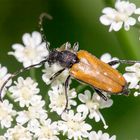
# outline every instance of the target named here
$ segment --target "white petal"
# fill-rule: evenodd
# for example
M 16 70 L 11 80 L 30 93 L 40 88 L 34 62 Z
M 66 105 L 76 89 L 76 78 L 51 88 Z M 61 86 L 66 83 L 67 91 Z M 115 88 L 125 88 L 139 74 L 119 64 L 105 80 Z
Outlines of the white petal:
M 110 15 L 115 13 L 117 11 L 115 9 L 108 7 L 107 7 L 103 9 L 102 12 L 103 13 L 107 15 Z
M 25 33 L 22 38 L 23 42 L 25 45 L 25 46 L 29 46 L 31 41 L 31 35 L 29 33 Z
M 124 27 L 127 32 L 130 28 L 130 24 L 131 26 L 136 24 L 136 20 L 134 18 L 130 17 L 129 17 L 127 21 L 124 22 Z
M 111 55 L 108 53 L 103 54 L 100 58 L 100 59 L 106 63 L 109 63 L 107 62 L 111 61 Z
M 14 50 L 22 51 L 24 48 L 24 46 L 20 44 L 16 43 L 17 44 L 13 44 L 12 47 Z
M 79 105 L 78 104 L 77 111 L 77 112 L 81 112 L 79 113 L 83 112 L 84 114 L 88 114 L 89 111 L 88 110 L 87 106 L 83 104 Z
M 118 31 L 122 28 L 123 22 L 119 21 L 121 22 L 114 22 L 112 23 L 110 28 L 109 31 L 115 30 L 113 31 Z
M 140 23 L 140 17 L 139 15 L 138 20 Z
M 41 35 L 39 32 L 34 31 L 32 34 L 33 42 L 34 40 L 35 45 L 39 45 L 40 44 L 42 40 Z
M 106 15 L 104 15 L 100 17 L 100 22 L 105 25 L 106 25 L 106 26 L 111 24 L 112 23 L 112 19 L 111 21 Z
M 88 90 L 87 90 L 83 93 L 85 93 L 86 100 L 90 100 L 91 98 L 91 92 Z
M 131 16 L 135 11 L 136 9 L 136 5 L 134 3 L 130 3 L 126 9 L 126 11 L 127 15 Z
M 135 14 L 140 14 L 140 8 L 138 8 L 135 10 Z
M 83 103 L 85 103 L 87 100 L 85 96 L 86 95 L 80 94 L 78 96 L 79 100 Z
M 4 76 L 5 76 L 7 72 L 7 68 L 6 67 L 2 67 L 1 69 L 0 67 L 0 78 L 4 78 Z

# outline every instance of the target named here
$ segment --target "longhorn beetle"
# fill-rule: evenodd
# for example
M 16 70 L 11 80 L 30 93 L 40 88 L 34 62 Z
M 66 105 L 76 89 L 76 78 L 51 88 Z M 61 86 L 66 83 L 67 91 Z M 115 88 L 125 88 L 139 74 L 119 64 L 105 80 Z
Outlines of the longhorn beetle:
M 38 65 L 41 65 L 48 61 L 49 65 L 50 65 L 54 63 L 59 63 L 63 68 L 54 74 L 50 79 L 51 80 L 52 80 L 61 74 L 65 69 L 69 69 L 69 74 L 64 84 L 65 88 L 66 104 L 65 109 L 67 109 L 68 103 L 68 97 L 67 93 L 69 82 L 69 81 L 71 77 L 89 85 L 96 91 L 98 95 L 104 99 L 106 102 L 107 98 L 102 92 L 103 91 L 104 91 L 111 94 L 117 94 L 121 93 L 127 95 L 128 95 L 128 92 L 127 83 L 123 76 L 115 69 L 110 66 L 112 66 L 119 63 L 132 64 L 136 63 L 140 63 L 140 61 L 126 60 L 115 60 L 108 63 L 103 62 L 87 51 L 83 50 L 78 51 L 78 43 L 74 43 L 73 49 L 70 48 L 70 44 L 68 42 L 60 48 L 55 49 L 53 50 L 49 50 L 49 48 L 47 44 L 47 48 L 49 51 L 49 56 L 38 64 L 35 64 L 25 68 L 23 68 L 14 73 L 5 81 L 0 90 L 0 99 L 1 97 L 1 93 L 4 87 L 8 81 L 22 72 L 30 69 Z M 48 43 L 45 35 L 44 34 L 43 25 L 43 21 L 45 18 L 52 19 L 52 17 L 46 13 L 44 13 L 40 15 L 39 25 L 40 27 L 40 32 L 42 33 L 42 37 L 45 42 Z

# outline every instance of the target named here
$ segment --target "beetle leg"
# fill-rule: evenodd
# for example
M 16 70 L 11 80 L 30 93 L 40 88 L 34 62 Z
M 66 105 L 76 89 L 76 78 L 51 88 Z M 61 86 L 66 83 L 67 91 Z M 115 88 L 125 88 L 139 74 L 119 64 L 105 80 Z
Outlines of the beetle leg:
M 50 80 L 53 80 L 54 79 L 62 73 L 65 69 L 64 67 L 63 69 L 62 69 L 57 72 L 51 77 L 50 76 Z
M 117 64 L 121 62 L 118 60 L 114 60 L 107 63 L 111 66 L 112 66 Z
M 99 96 L 106 101 L 107 101 L 107 97 L 98 89 L 94 88 L 94 89 Z
M 47 60 L 48 59 L 46 59 L 42 61 L 37 64 L 32 65 L 21 69 L 17 71 L 12 74 L 11 75 L 3 84 L 0 88 L 0 101 L 2 101 L 1 96 L 2 90 L 3 90 L 5 86 L 8 82 L 10 80 L 19 74 L 34 67 L 40 65 L 44 64 Z
M 69 75 L 66 80 L 65 83 L 65 91 L 66 103 L 65 107 L 63 112 L 67 110 L 68 104 L 68 94 L 67 94 L 69 82 L 71 76 Z
M 130 64 L 140 63 L 140 61 L 132 60 L 112 60 L 114 61 L 110 61 L 108 64 L 111 66 L 112 66 L 119 63 L 125 64 L 129 64 L 132 65 Z

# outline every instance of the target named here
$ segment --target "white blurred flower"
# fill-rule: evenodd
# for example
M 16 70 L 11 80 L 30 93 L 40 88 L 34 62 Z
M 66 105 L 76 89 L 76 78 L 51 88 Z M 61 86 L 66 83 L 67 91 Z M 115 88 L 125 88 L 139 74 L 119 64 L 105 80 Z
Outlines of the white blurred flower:
M 140 23 L 140 8 L 138 8 L 134 11 L 136 12 L 134 13 L 139 15 L 138 20 Z
M 4 83 L 10 76 L 11 75 L 7 73 L 8 71 L 6 67 L 2 67 L 0 63 L 0 89 Z M 11 85 L 12 81 L 11 79 L 5 86 L 3 90 L 2 91 L 1 96 L 3 97 L 4 96 L 7 89 L 5 88 L 8 87 Z
M 54 81 L 51 81 L 50 78 L 57 72 L 62 69 L 64 69 L 57 63 L 55 63 L 50 66 L 49 65 L 48 63 L 45 63 L 45 69 L 43 71 L 44 74 L 42 76 L 43 81 L 48 85 L 52 82 L 52 85 L 61 84 L 59 83 L 64 83 L 69 74 L 69 73 L 68 69 L 64 70 L 59 76 L 52 80 Z
M 49 106 L 51 109 L 51 111 L 53 111 L 57 112 L 58 115 L 62 114 L 63 110 L 64 111 L 66 104 L 66 99 L 64 86 L 61 84 L 58 85 L 50 87 L 52 88 L 52 89 L 48 91 L 48 94 L 50 98 L 50 102 Z M 70 91 L 68 88 L 68 94 L 67 92 L 68 98 L 68 108 L 66 109 L 70 109 L 72 104 L 74 106 L 77 104 L 76 101 L 73 100 L 73 97 L 74 99 L 77 95 L 75 91 L 75 89 L 71 89 Z
M 29 77 L 28 76 L 25 80 L 21 77 L 19 77 L 17 81 L 18 82 L 14 82 L 15 84 L 15 86 L 11 86 L 9 89 L 10 92 L 12 92 L 12 95 L 15 101 L 15 102 L 19 102 L 20 107 L 28 106 L 27 107 L 31 104 L 32 97 L 33 99 L 35 95 L 39 93 L 40 90 L 39 89 L 38 87 L 37 89 L 38 83 L 34 81 Z
M 16 110 L 15 112 L 12 108 L 13 108 L 13 105 L 8 103 L 10 102 L 7 100 L 2 101 L 4 102 L 0 102 L 0 122 L 2 130 L 5 126 L 5 128 L 9 128 L 11 125 L 12 120 L 13 122 L 13 118 L 16 114 Z
M 101 120 L 99 119 L 101 119 L 104 125 L 104 129 L 105 128 L 109 127 L 107 126 L 105 121 L 102 115 L 99 110 L 100 109 L 106 108 L 110 107 L 113 103 L 114 102 L 110 99 L 109 99 L 106 101 L 100 97 L 97 93 L 93 93 L 93 96 L 91 96 L 91 92 L 88 90 L 87 90 L 83 93 L 85 94 L 79 94 L 78 96 L 79 100 L 84 104 L 82 104 L 77 107 L 77 111 L 79 112 L 83 112 L 84 114 L 88 114 L 89 112 L 89 117 L 90 119 L 95 118 L 96 123 L 97 122 Z
M 108 63 L 115 60 L 120 60 L 116 57 L 110 57 L 112 56 L 108 53 L 104 53 L 106 54 L 103 54 L 100 58 L 103 62 Z M 119 64 L 116 64 L 112 66 L 114 69 L 115 67 L 115 69 L 119 67 Z
M 140 75 L 140 63 L 135 63 L 134 65 L 130 66 L 129 66 L 125 68 L 126 72 L 123 76 L 124 76 L 128 83 L 130 83 L 129 86 L 130 89 L 135 88 L 135 89 L 139 89 L 140 85 L 139 87 Z
M 61 117 L 63 121 L 58 121 L 59 130 L 63 132 L 63 135 L 67 134 L 68 139 L 72 139 L 73 138 L 75 140 L 82 140 L 82 138 L 87 138 L 89 134 L 88 130 L 89 132 L 92 128 L 91 125 L 90 125 L 86 123 L 85 124 L 84 118 L 85 120 L 85 116 L 84 116 L 80 113 L 76 113 L 75 115 L 73 110 L 70 110 L 68 113 L 64 112 L 61 116 Z
M 23 125 L 28 122 L 28 128 L 31 128 L 33 133 L 34 131 L 35 133 L 35 128 L 38 128 L 39 126 L 39 122 L 43 121 L 48 117 L 47 112 L 43 107 L 44 107 L 45 103 L 45 101 L 41 100 L 41 96 L 36 96 L 38 95 L 34 96 L 33 101 L 31 103 L 32 106 L 30 106 L 29 105 L 28 110 L 19 111 L 18 114 L 18 115 L 16 119 L 17 123 L 21 124 L 22 125 Z
M 110 7 L 107 7 L 102 10 L 103 15 L 100 18 L 100 22 L 105 25 L 108 26 L 110 26 L 109 31 L 115 30 L 113 31 L 119 31 L 122 27 L 123 25 L 125 30 L 129 30 L 130 28 L 130 26 L 132 26 L 136 24 L 136 19 L 132 17 L 131 17 L 134 13 L 136 9 L 136 5 L 133 3 L 128 2 L 130 1 L 123 1 L 117 0 L 115 4 L 115 9 Z
M 18 61 L 24 64 L 22 65 L 25 67 L 35 64 L 36 64 L 40 62 L 45 59 L 48 55 L 49 53 L 46 47 L 46 43 L 44 42 L 42 42 L 42 38 L 40 33 L 35 31 L 30 35 L 29 33 L 25 33 L 22 38 L 23 42 L 24 45 L 20 44 L 17 43 L 17 44 L 12 45 L 12 47 L 14 50 L 14 52 L 10 52 L 7 54 L 15 56 Z
M 51 122 L 51 119 L 48 119 L 44 121 L 43 120 L 42 124 L 39 129 L 35 134 L 35 137 L 39 138 L 37 139 L 40 140 L 58 140 L 60 139 L 56 136 L 59 134 L 58 131 L 58 127 L 56 122 Z
M 24 127 L 20 125 L 17 125 L 13 128 L 8 129 L 4 136 L 9 140 L 33 140 L 32 135 L 27 129 L 27 128 Z
M 116 140 L 116 136 L 114 134 L 111 138 L 108 133 L 102 133 L 102 131 L 98 131 L 98 133 L 94 132 L 96 131 L 91 131 L 89 135 L 89 140 Z
M 3 136 L 0 136 L 0 140 L 5 140 L 7 139 Z

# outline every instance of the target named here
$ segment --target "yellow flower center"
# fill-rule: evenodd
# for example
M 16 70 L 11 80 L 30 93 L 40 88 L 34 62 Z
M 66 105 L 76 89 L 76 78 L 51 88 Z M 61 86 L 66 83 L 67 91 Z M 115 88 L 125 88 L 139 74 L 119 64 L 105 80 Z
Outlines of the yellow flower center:
M 21 95 L 23 99 L 28 100 L 31 98 L 32 94 L 31 90 L 27 87 L 22 87 L 21 91 Z
M 30 47 L 26 47 L 24 50 L 24 54 L 30 59 L 34 59 L 36 55 L 36 53 L 35 49 Z
M 45 127 L 41 127 L 43 128 L 41 129 L 43 134 L 45 138 L 51 138 L 53 135 L 52 130 L 44 126 Z
M 80 130 L 81 126 L 80 127 L 80 122 L 70 120 L 70 121 L 67 122 L 68 127 L 72 129 L 73 131 L 77 131 Z
M 6 110 L 2 107 L 0 107 L 1 108 L 0 111 L 0 118 L 4 118 L 8 116 L 8 114 L 7 110 Z
M 61 94 L 63 95 L 59 95 L 57 99 L 57 104 L 59 107 L 63 107 L 66 103 L 65 95 Z

